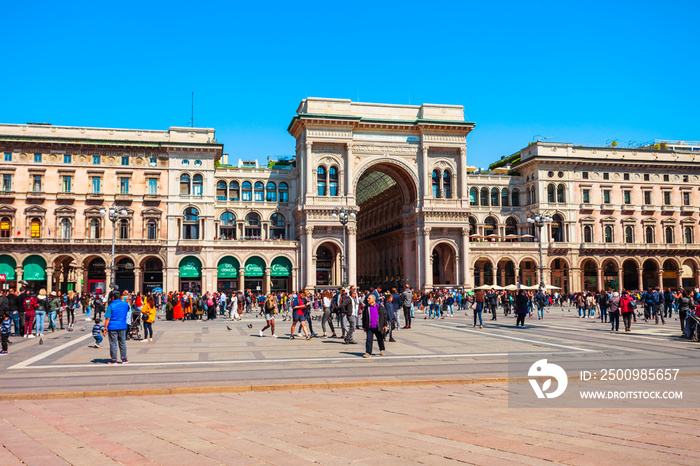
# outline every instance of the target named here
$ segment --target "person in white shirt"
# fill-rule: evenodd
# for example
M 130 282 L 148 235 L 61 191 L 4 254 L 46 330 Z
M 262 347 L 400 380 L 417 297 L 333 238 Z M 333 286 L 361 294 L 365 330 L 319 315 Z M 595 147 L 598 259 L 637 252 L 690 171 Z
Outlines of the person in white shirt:
M 327 338 L 326 327 L 326 322 L 330 327 L 332 333 L 331 338 L 337 338 L 334 326 L 332 320 L 332 298 L 330 293 L 328 290 L 324 290 L 322 297 L 322 301 L 323 313 L 322 322 L 323 338 Z
M 229 314 L 229 318 L 231 318 L 231 320 L 240 320 L 240 316 L 238 313 L 238 301 L 237 294 L 233 293 L 231 299 L 231 303 L 229 309 L 230 309 Z

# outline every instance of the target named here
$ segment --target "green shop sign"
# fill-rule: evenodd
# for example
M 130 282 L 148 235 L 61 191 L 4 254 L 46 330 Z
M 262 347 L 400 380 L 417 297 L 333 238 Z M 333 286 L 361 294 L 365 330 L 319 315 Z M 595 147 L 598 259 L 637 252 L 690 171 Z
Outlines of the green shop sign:
M 197 258 L 193 257 L 187 257 L 180 262 L 179 273 L 180 278 L 201 278 L 201 262 Z
M 264 275 L 264 271 L 265 265 L 263 260 L 257 257 L 253 257 L 246 262 L 245 269 L 245 277 L 261 277 Z
M 46 267 L 46 263 L 44 259 L 38 256 L 31 256 L 24 260 L 23 271 L 23 279 L 29 281 L 42 281 L 46 279 L 46 275 L 45 271 Z
M 291 275 L 291 264 L 289 260 L 285 258 L 277 258 L 272 262 L 271 269 L 271 276 L 276 277 L 286 277 Z
M 218 268 L 218 279 L 227 278 L 237 278 L 238 276 L 239 263 L 235 258 L 227 257 L 222 259 L 219 263 Z

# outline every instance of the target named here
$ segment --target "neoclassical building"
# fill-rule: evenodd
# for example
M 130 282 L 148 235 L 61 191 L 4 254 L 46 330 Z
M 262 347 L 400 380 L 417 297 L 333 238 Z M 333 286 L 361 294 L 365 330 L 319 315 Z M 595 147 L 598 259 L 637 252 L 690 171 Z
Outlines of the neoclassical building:
M 207 291 L 245 289 L 268 291 L 336 287 L 342 284 L 398 286 L 408 283 L 419 288 L 534 285 L 540 282 L 540 242 L 544 283 L 570 291 L 607 288 L 690 287 L 700 284 L 700 248 L 698 240 L 700 189 L 700 151 L 686 144 L 661 144 L 631 149 L 537 142 L 493 164 L 486 173 L 468 165 L 466 136 L 476 125 L 465 120 L 463 106 L 425 104 L 418 106 L 360 103 L 342 99 L 303 99 L 287 130 L 296 142 L 294 158 L 276 160 L 263 168 L 253 164 L 228 165 L 212 128 L 175 128 L 159 131 L 0 124 L 0 170 L 3 180 L 0 192 L 0 286 L 13 289 L 21 278 L 48 289 L 104 291 L 113 280 L 122 289 L 151 289 Z M 554 219 L 539 232 L 526 220 L 540 211 Z M 106 213 L 112 205 L 123 215 L 113 224 Z M 354 213 L 344 226 L 335 214 L 342 210 Z M 112 237 L 115 244 L 115 268 L 110 268 Z

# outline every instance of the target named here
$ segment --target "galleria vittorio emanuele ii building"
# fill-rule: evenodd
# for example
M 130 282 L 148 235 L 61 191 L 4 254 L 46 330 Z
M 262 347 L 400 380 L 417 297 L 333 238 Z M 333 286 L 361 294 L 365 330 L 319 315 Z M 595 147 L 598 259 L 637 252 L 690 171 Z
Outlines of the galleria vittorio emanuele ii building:
M 465 120 L 463 107 L 454 105 L 395 105 L 353 102 L 341 99 L 306 98 L 292 117 L 288 129 L 295 142 L 295 156 L 273 161 L 264 167 L 249 162 L 230 163 L 212 128 L 171 127 L 168 131 L 111 129 L 30 124 L 0 124 L 1 184 L 0 202 L 0 284 L 13 289 L 21 278 L 48 289 L 100 291 L 113 281 L 122 289 L 215 290 L 247 289 L 269 291 L 348 285 L 393 287 L 407 283 L 418 288 L 535 285 L 542 281 L 569 292 L 607 288 L 692 287 L 699 284 L 700 156 L 697 143 L 662 143 L 633 148 L 577 146 L 565 143 L 535 142 L 507 157 L 496 154 L 489 172 L 469 165 L 466 138 L 476 125 Z M 539 230 L 527 219 L 539 213 L 553 219 Z M 115 246 L 114 269 L 110 268 L 113 237 Z M 119 218 L 109 218 L 110 206 L 119 213 Z

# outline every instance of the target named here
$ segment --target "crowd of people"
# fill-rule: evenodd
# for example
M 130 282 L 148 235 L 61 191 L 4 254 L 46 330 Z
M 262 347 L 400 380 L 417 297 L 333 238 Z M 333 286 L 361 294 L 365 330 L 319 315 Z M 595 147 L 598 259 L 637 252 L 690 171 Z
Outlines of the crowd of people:
M 354 333 L 361 328 L 365 333 L 365 357 L 373 356 L 373 343 L 376 338 L 380 355 L 385 355 L 386 342 L 394 342 L 394 331 L 399 328 L 410 329 L 416 312 L 421 312 L 424 319 L 442 319 L 454 317 L 458 311 L 472 311 L 474 328 L 483 328 L 483 314 L 489 314 L 491 322 L 498 320 L 499 314 L 516 318 L 515 327 L 525 327 L 525 318 L 542 320 L 550 309 L 565 306 L 575 310 L 581 319 L 597 319 L 610 325 L 610 331 L 618 331 L 622 320 L 625 332 L 630 332 L 632 325 L 638 318 L 664 325 L 667 318 L 676 315 L 680 321 L 683 338 L 697 337 L 697 319 L 700 315 L 700 291 L 650 289 L 644 292 L 612 291 L 565 293 L 519 289 L 515 292 L 492 289 L 469 291 L 441 289 L 421 293 L 407 285 L 403 290 L 384 290 L 380 287 L 360 291 L 354 287 L 336 290 L 285 292 L 255 294 L 250 291 L 199 293 L 187 292 L 147 293 L 111 291 L 109 295 L 52 292 L 47 295 L 44 289 L 35 294 L 29 287 L 23 286 L 18 293 L 9 290 L 0 294 L 0 314 L 3 318 L 0 328 L 3 345 L 1 354 L 7 354 L 8 339 L 12 335 L 27 338 L 43 337 L 45 331 L 74 330 L 76 314 L 94 322 L 92 331 L 97 348 L 109 333 L 111 363 L 117 363 L 117 349 L 121 349 L 121 361 L 127 362 L 125 340 L 130 336 L 145 342 L 153 342 L 153 325 L 158 312 L 167 320 L 207 320 L 220 319 L 241 320 L 246 314 L 264 317 L 265 325 L 258 330 L 261 338 L 268 329 L 273 338 L 277 338 L 275 319 L 291 322 L 290 339 L 302 334 L 308 340 L 316 337 L 341 339 L 347 344 L 357 344 Z M 320 321 L 322 335 L 317 334 L 313 328 L 315 320 Z

